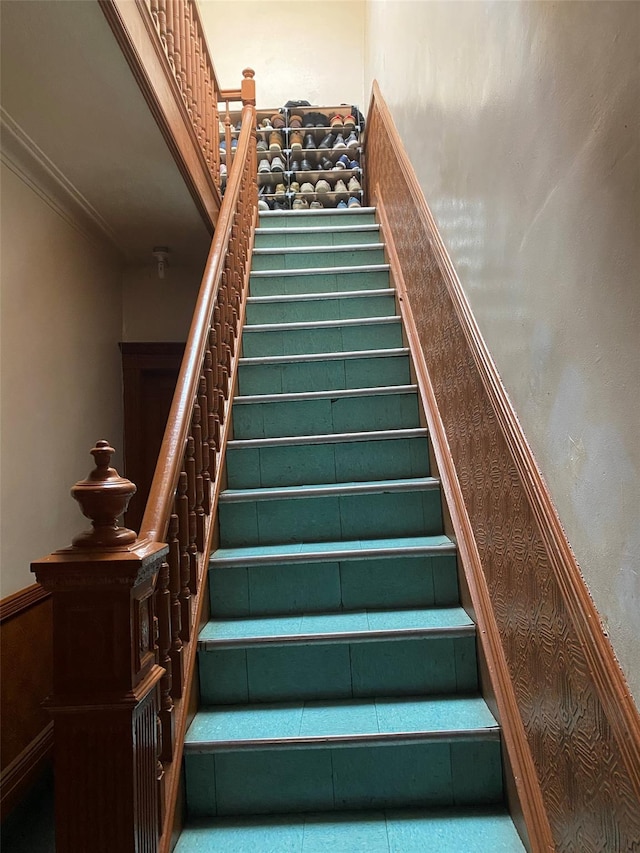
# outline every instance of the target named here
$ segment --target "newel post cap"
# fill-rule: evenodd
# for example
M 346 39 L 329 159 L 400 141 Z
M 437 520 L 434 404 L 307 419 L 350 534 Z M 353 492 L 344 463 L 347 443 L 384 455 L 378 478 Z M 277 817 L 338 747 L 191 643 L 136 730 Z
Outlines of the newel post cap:
M 255 71 L 250 68 L 244 68 L 242 74 L 243 74 L 243 78 L 241 82 L 241 98 L 244 105 L 250 104 L 255 106 L 256 102 Z
M 73 547 L 79 549 L 95 549 L 124 550 L 136 540 L 137 536 L 134 531 L 118 525 L 118 519 L 126 510 L 129 502 L 137 487 L 129 480 L 120 476 L 115 468 L 110 467 L 111 457 L 115 451 L 106 440 L 99 440 L 91 451 L 97 465 L 85 479 L 76 483 L 71 490 L 71 495 L 79 504 L 84 515 L 92 521 L 92 528 L 76 536 L 72 541 Z

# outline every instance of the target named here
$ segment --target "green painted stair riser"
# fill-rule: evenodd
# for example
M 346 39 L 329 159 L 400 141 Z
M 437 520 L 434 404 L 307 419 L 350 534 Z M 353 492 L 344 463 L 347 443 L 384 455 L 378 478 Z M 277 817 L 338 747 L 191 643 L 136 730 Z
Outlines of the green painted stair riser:
M 286 250 L 264 255 L 254 252 L 252 267 L 252 271 L 271 270 L 287 270 L 327 268 L 332 267 L 358 266 L 372 264 L 385 264 L 384 250 L 377 248 L 368 248 L 364 246 L 358 249 L 326 252 L 315 250 L 292 252 Z
M 243 336 L 243 356 L 252 358 L 276 355 L 286 355 L 310 353 L 345 352 L 375 349 L 394 348 L 403 347 L 402 331 L 400 323 L 393 319 L 384 323 L 378 322 L 371 324 L 364 322 L 358 325 L 332 326 L 309 328 L 273 328 L 262 331 L 246 328 Z
M 374 230 L 360 231 L 338 230 L 327 232 L 310 231 L 306 233 L 293 233 L 277 234 L 261 233 L 256 235 L 255 248 L 278 248 L 316 246 L 368 244 L 380 241 L 377 228 Z
M 233 404 L 234 439 L 265 438 L 308 435 L 311 429 L 315 435 L 401 428 L 416 428 L 420 426 L 416 394 L 409 392 L 401 394 L 386 394 L 336 398 L 326 397 L 312 399 L 290 400 Z
M 213 567 L 210 574 L 210 595 L 211 609 L 214 616 L 238 616 L 281 614 L 294 614 L 391 607 L 451 606 L 459 601 L 456 556 L 452 555 L 423 555 L 412 557 L 405 556 L 299 563 L 280 563 L 252 566 Z
M 411 379 L 408 355 L 383 355 L 373 358 L 331 358 L 308 361 L 291 361 L 268 364 L 240 364 L 238 375 L 238 394 L 245 395 L 280 393 L 294 393 L 306 391 L 343 390 L 350 388 L 378 387 L 409 384 Z
M 478 737 L 465 741 L 373 746 L 223 752 L 218 754 L 185 755 L 186 778 L 190 814 L 197 816 L 371 808 L 445 806 L 500 802 L 503 796 L 500 748 L 499 742 Z
M 395 314 L 395 298 L 391 291 L 388 295 L 355 296 L 347 298 L 326 298 L 297 300 L 274 302 L 251 302 L 247 303 L 246 320 L 248 325 L 270 323 L 320 321 L 391 316 Z
M 198 652 L 202 702 L 206 704 L 241 704 L 249 702 L 285 702 L 300 699 L 336 698 L 345 699 L 383 695 L 405 696 L 476 691 L 477 687 L 477 666 L 474 637 L 443 638 L 439 637 L 323 643 L 319 642 L 244 648 L 222 649 Z
M 254 500 L 220 503 L 219 510 L 221 547 L 226 547 L 269 544 L 283 542 L 308 541 L 319 542 L 343 538 L 350 539 L 438 534 L 443 530 L 439 490 L 434 490 L 385 493 L 337 495 L 301 498 Z
M 425 437 L 380 440 L 346 441 L 338 443 L 326 443 L 238 448 L 229 448 L 227 452 L 227 476 L 229 489 L 250 488 L 390 479 L 394 477 L 409 478 L 429 475 L 428 443 Z
M 347 218 L 343 214 L 325 215 L 320 218 L 312 213 L 297 212 L 292 214 L 270 217 L 264 216 L 260 217 L 260 228 L 278 228 L 289 227 L 296 228 L 308 226 L 316 228 L 319 224 L 325 227 L 332 226 L 340 227 L 346 225 L 368 225 L 375 224 L 375 216 L 373 212 L 365 212 L 349 213 Z
M 389 274 L 388 269 L 376 270 L 363 270 L 355 268 L 351 271 L 342 271 L 334 272 L 323 269 L 319 272 L 313 274 L 265 275 L 250 275 L 250 292 L 252 296 L 270 296 L 278 293 L 286 295 L 327 292 L 334 293 L 343 291 L 366 290 L 375 290 L 389 287 Z

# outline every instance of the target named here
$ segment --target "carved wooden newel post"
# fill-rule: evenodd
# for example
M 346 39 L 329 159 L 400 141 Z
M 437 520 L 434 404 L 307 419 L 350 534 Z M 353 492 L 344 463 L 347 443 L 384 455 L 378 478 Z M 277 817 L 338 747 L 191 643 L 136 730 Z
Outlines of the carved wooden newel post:
M 156 662 L 153 596 L 155 579 L 169 547 L 137 540 L 134 532 L 117 525 L 136 487 L 108 466 L 113 450 L 106 441 L 99 441 L 92 451 L 97 467 L 71 490 L 94 527 L 75 538 L 72 545 L 31 565 L 40 584 L 53 595 L 54 688 L 47 703 L 55 722 L 56 849 L 59 853 L 156 851 L 158 843 L 160 791 L 158 719 L 158 685 L 165 671 Z

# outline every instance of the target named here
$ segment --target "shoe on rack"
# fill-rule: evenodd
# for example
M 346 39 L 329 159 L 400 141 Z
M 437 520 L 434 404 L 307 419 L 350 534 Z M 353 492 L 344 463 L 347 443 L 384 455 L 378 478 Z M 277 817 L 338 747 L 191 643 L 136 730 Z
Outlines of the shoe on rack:
M 346 199 L 348 196 L 348 192 L 347 187 L 342 179 L 336 180 L 334 191 L 337 197 L 344 197 L 346 201 Z
M 274 201 L 273 205 L 273 209 L 276 210 L 287 210 L 289 209 L 287 201 L 286 200 L 281 202 L 277 201 Z
M 260 198 L 258 202 L 258 209 L 261 210 L 269 210 L 271 209 L 268 203 L 265 199 Z
M 220 176 L 224 178 L 227 174 L 227 167 L 225 163 L 221 163 L 220 166 Z
M 295 210 L 301 210 L 309 208 L 309 202 L 304 198 L 296 198 L 293 202 L 292 208 Z
M 336 161 L 333 169 L 337 170 L 348 169 L 350 168 L 350 163 L 349 158 L 346 154 L 342 154 Z
M 331 187 L 328 181 L 321 179 L 316 182 L 315 190 L 319 193 L 327 193 L 331 192 Z
M 355 129 L 356 125 L 356 121 L 353 115 L 349 114 L 344 117 L 344 125 L 345 129 Z
M 289 126 L 292 128 L 302 128 L 302 116 L 296 114 L 292 114 L 289 120 Z
M 256 148 L 258 153 L 268 151 L 268 146 L 266 141 L 262 138 L 259 138 L 257 142 Z
M 279 155 L 273 155 L 271 163 L 271 172 L 284 172 L 284 163 L 282 159 Z
M 260 127 L 265 130 L 272 130 L 274 129 L 269 118 L 264 118 L 260 123 Z
M 283 144 L 283 136 L 281 132 L 277 130 L 275 130 L 270 133 L 269 138 L 269 150 L 272 151 L 281 152 Z
M 289 141 L 289 147 L 293 150 L 302 150 L 304 137 L 301 131 L 297 130 L 293 130 L 290 134 Z
M 309 182 L 303 182 L 300 188 L 300 192 L 304 194 L 314 194 L 314 189 L 313 185 Z
M 258 192 L 259 196 L 263 196 L 272 195 L 274 191 L 273 184 L 265 184 L 260 186 Z
M 283 117 L 280 113 L 276 113 L 271 116 L 271 123 L 274 129 L 281 129 L 285 127 L 285 122 Z
M 286 201 L 286 189 L 284 183 L 280 183 L 276 185 L 275 193 L 275 197 L 277 201 Z
M 304 136 L 304 149 L 315 149 L 316 147 L 315 138 L 313 134 L 309 133 Z
M 360 183 L 356 177 L 352 176 L 349 181 L 348 186 L 348 190 L 351 192 L 361 191 L 362 188 Z
M 299 193 L 300 191 L 300 186 L 299 182 L 295 181 L 292 181 L 290 185 L 290 191 L 294 193 Z
M 333 129 L 337 131 L 342 131 L 343 125 L 343 117 L 339 114 L 335 114 L 330 117 L 329 126 Z
M 353 130 L 346 140 L 346 147 L 350 149 L 358 148 L 360 143 L 356 134 Z
M 310 203 L 310 209 L 321 209 L 323 208 L 323 204 L 319 201 L 316 200 Z
M 348 208 L 352 208 L 361 207 L 361 203 L 360 202 L 357 198 L 353 196 L 349 198 L 347 205 Z
M 334 147 L 334 142 L 335 138 L 332 133 L 328 133 L 319 144 L 318 149 L 329 150 Z
M 331 160 L 327 157 L 323 157 L 321 160 L 321 165 L 323 170 L 331 170 L 334 168 L 333 161 Z
M 337 205 L 337 208 L 340 209 L 344 209 L 348 206 L 346 201 L 342 200 L 340 200 Z
M 261 159 L 258 165 L 258 169 L 257 170 L 259 174 L 263 173 L 267 173 L 271 172 L 271 166 L 268 159 L 264 158 L 266 159 Z
M 360 170 L 360 163 L 356 160 L 351 160 L 349 164 L 349 169 L 354 170 Z
M 313 171 L 314 167 L 312 163 L 307 159 L 303 158 L 301 163 L 300 166 L 300 171 Z
M 345 149 L 346 147 L 345 141 L 342 134 L 338 134 L 335 139 L 334 145 L 333 146 L 333 150 Z
M 315 119 L 313 114 L 307 114 L 303 120 L 303 128 L 315 128 Z

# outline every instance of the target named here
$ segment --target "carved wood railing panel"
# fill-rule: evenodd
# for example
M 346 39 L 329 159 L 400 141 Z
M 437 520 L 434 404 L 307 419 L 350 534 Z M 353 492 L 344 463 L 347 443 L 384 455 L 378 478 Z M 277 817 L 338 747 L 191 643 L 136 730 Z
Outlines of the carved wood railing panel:
M 382 200 L 416 325 L 463 503 L 470 522 L 490 601 L 518 711 L 533 762 L 555 848 L 570 853 L 640 850 L 640 725 L 638 715 L 540 475 L 485 346 L 384 100 L 376 84 L 369 113 L 366 151 L 369 198 Z M 547 849 L 544 828 L 529 827 L 534 850 Z
M 135 487 L 108 467 L 111 449 L 102 441 L 93 449 L 99 466 L 74 490 L 94 528 L 74 541 L 74 545 L 33 564 L 38 579 L 54 598 L 54 692 L 49 704 L 56 721 L 57 850 L 62 853 L 82 851 L 170 851 L 198 630 L 204 606 L 208 558 L 216 533 L 216 513 L 223 469 L 221 463 L 230 427 L 230 407 L 236 373 L 257 214 L 255 107 L 246 103 L 235 157 L 205 271 L 139 536 L 116 525 Z M 184 65 L 186 94 L 201 93 L 194 65 Z M 167 14 L 170 5 L 157 3 L 155 15 Z

